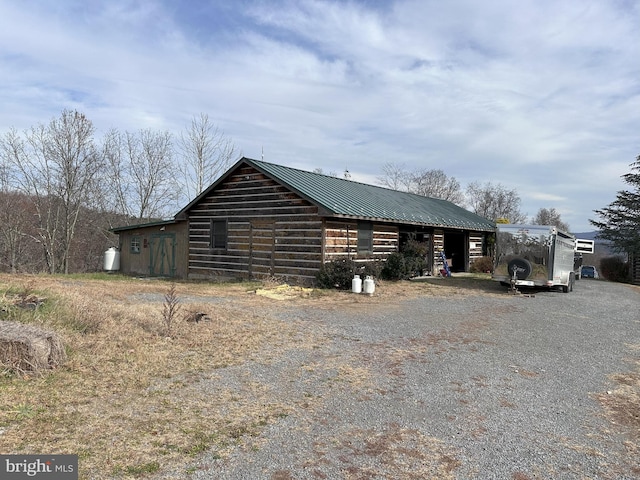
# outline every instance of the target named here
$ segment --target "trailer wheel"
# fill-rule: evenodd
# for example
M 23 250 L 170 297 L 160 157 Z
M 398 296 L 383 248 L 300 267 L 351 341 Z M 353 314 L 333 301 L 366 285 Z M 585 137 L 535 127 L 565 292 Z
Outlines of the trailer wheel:
M 527 260 L 523 258 L 514 258 L 508 262 L 508 268 L 509 276 L 512 277 L 515 270 L 516 278 L 519 280 L 523 280 L 527 278 L 533 271 L 531 263 Z

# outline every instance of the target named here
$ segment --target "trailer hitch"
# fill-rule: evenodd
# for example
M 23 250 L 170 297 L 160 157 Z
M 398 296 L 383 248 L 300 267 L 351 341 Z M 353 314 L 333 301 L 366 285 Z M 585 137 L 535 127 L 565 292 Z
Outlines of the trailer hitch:
M 510 286 L 508 290 L 508 293 L 514 295 L 521 295 L 523 294 L 517 289 L 516 285 L 517 275 L 517 270 L 515 267 L 513 270 L 513 275 L 510 280 Z M 524 295 L 522 296 L 533 298 L 536 296 L 533 294 L 526 294 L 528 295 Z
M 513 268 L 513 274 L 510 280 L 510 287 L 508 291 L 509 294 L 515 295 L 520 294 L 520 292 L 517 288 L 516 286 L 517 274 L 517 268 Z

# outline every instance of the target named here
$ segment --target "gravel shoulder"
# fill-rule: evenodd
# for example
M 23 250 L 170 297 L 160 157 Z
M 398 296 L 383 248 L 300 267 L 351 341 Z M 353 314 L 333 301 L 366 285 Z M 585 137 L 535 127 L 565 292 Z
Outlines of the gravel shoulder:
M 529 297 L 492 292 L 467 292 L 446 297 L 427 295 L 351 301 L 346 295 L 341 303 L 320 307 L 315 302 L 263 302 L 264 309 L 279 319 L 297 324 L 305 340 L 303 349 L 292 346 L 279 356 L 257 351 L 253 361 L 214 371 L 196 385 L 204 391 L 233 390 L 240 398 L 248 385 L 266 392 L 259 400 L 289 405 L 288 415 L 267 422 L 259 434 L 244 436 L 226 449 L 208 452 L 194 459 L 189 469 L 190 478 L 255 479 L 416 478 L 482 479 L 587 478 L 618 479 L 640 478 L 640 446 L 637 394 L 640 384 L 640 291 L 635 287 L 583 279 L 570 294 L 543 291 Z M 619 399 L 622 378 L 636 391 L 635 408 L 608 400 Z M 163 478 L 185 476 L 174 471 Z

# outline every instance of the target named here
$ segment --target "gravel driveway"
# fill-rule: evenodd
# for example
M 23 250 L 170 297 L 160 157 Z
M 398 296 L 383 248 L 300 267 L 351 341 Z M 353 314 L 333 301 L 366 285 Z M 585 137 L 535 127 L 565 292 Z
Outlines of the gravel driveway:
M 573 293 L 537 292 L 534 297 L 481 292 L 457 296 L 399 299 L 370 309 L 358 305 L 321 309 L 305 306 L 278 307 L 274 314 L 287 321 L 296 321 L 309 336 L 321 339 L 313 349 L 291 349 L 284 356 L 223 369 L 201 388 L 237 388 L 240 392 L 244 383 L 261 383 L 275 401 L 291 404 L 290 414 L 268 424 L 258 436 L 245 438 L 226 455 L 211 451 L 194 461 L 191 478 L 250 479 L 422 479 L 426 478 L 475 479 L 623 479 L 640 478 L 639 420 L 613 422 L 601 399 L 614 396 L 622 373 L 639 383 L 640 335 L 640 290 L 628 286 L 593 280 L 578 281 Z

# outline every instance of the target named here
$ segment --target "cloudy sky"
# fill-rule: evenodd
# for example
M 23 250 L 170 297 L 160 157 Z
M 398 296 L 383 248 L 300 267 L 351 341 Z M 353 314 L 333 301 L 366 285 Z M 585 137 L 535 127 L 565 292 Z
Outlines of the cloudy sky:
M 385 163 L 403 164 L 408 169 L 441 169 L 461 183 L 492 181 L 519 192 L 522 212 L 531 217 L 541 208 L 556 208 L 575 233 L 592 230 L 593 210 L 608 205 L 625 185 L 620 178 L 640 153 L 640 2 L 633 0 L 354 0 L 350 1 L 168 0 L 8 0 L 0 2 L 0 133 L 48 122 L 66 108 L 79 110 L 93 121 L 100 135 L 113 126 L 121 130 L 158 129 L 179 133 L 195 116 L 205 112 L 245 156 L 277 163 L 302 169 L 341 173 L 347 168 L 355 180 L 375 184 Z

